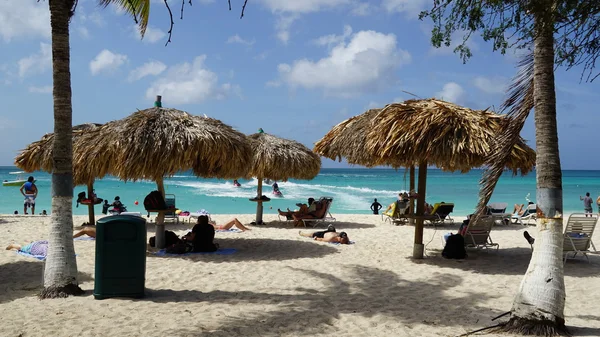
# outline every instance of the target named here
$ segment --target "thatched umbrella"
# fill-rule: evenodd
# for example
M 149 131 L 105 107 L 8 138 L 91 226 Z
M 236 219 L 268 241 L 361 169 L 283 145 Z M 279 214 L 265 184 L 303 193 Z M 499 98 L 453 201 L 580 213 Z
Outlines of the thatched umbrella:
M 84 135 L 99 128 L 101 124 L 89 123 L 78 125 L 73 127 L 73 182 L 75 186 L 80 185 L 86 185 L 88 190 L 88 197 L 92 199 L 93 191 L 93 184 L 95 179 L 100 178 L 107 174 L 107 170 L 102 170 L 102 166 L 103 158 L 96 156 L 90 155 L 90 150 L 96 146 L 96 142 L 82 141 Z M 48 172 L 52 172 L 53 168 L 52 155 L 53 151 L 54 133 L 45 134 L 40 140 L 31 143 L 15 157 L 15 165 L 23 170 L 31 172 L 40 170 Z M 94 204 L 88 204 L 89 224 L 95 224 Z
M 301 143 L 291 140 L 280 138 L 270 134 L 265 133 L 261 128 L 259 132 L 248 136 L 252 149 L 253 155 L 250 168 L 249 175 L 257 178 L 258 182 L 257 193 L 257 197 L 251 200 L 257 202 L 256 224 L 261 224 L 263 212 L 262 187 L 262 179 L 266 179 L 286 181 L 290 178 L 297 179 L 312 179 L 319 173 L 321 165 L 320 157 Z
M 432 99 L 424 100 L 411 100 L 400 103 L 390 104 L 364 120 L 359 129 L 343 131 L 346 136 L 353 134 L 364 139 L 363 143 L 352 143 L 347 139 L 345 144 L 351 144 L 374 158 L 370 166 L 381 165 L 404 166 L 419 165 L 419 176 L 415 239 L 414 257 L 423 258 L 423 246 L 422 242 L 424 203 L 427 165 L 435 165 L 443 170 L 466 172 L 472 168 L 483 165 L 492 148 L 494 140 L 502 125 L 507 122 L 506 117 L 484 110 L 473 110 L 440 100 Z M 528 173 L 535 164 L 535 152 L 521 139 L 513 149 L 513 154 L 505 165 L 515 173 L 520 170 L 522 174 Z M 325 151 L 329 145 L 324 141 L 336 137 L 331 134 L 335 128 L 316 144 L 316 152 L 335 159 L 335 153 Z M 351 159 L 357 164 L 357 157 Z
M 91 151 L 104 158 L 103 169 L 109 170 L 114 175 L 124 181 L 146 179 L 155 181 L 160 192 L 165 196 L 164 176 L 172 176 L 181 171 L 192 170 L 197 176 L 209 178 L 234 178 L 247 176 L 251 157 L 251 149 L 245 135 L 216 119 L 191 115 L 183 111 L 162 107 L 161 96 L 157 96 L 154 108 L 138 111 L 123 119 L 109 122 L 86 136 L 96 140 L 98 144 Z M 158 214 L 156 238 L 156 246 L 160 248 L 164 247 L 164 214 L 166 210 L 157 210 Z

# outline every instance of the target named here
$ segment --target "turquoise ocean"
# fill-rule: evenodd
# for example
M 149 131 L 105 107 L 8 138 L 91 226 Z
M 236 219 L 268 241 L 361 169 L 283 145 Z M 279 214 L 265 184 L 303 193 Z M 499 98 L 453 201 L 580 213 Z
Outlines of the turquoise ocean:
M 314 180 L 293 180 L 278 183 L 283 194 L 283 198 L 277 198 L 272 195 L 268 185 L 264 194 L 272 198 L 271 202 L 265 203 L 264 214 L 274 214 L 278 208 L 294 208 L 297 202 L 304 202 L 307 197 L 333 196 L 332 213 L 370 213 L 369 207 L 375 197 L 384 207 L 395 200 L 399 191 L 409 189 L 409 177 L 405 170 L 352 168 L 324 168 Z M 257 181 L 240 179 L 241 187 L 234 187 L 231 180 L 209 179 L 196 178 L 191 172 L 183 172 L 165 180 L 166 193 L 175 194 L 178 209 L 194 212 L 204 209 L 213 214 L 246 214 L 255 212 L 257 204 L 248 200 L 256 195 Z M 444 172 L 437 169 L 428 169 L 426 201 L 432 203 L 443 201 L 455 203 L 455 214 L 464 215 L 472 212 L 478 200 L 479 181 L 483 170 L 473 170 L 465 174 Z M 124 182 L 112 177 L 108 177 L 96 181 L 94 187 L 98 197 L 108 199 L 110 203 L 118 195 L 130 211 L 144 212 L 143 199 L 151 191 L 156 189 L 156 184 L 150 181 Z M 579 197 L 589 191 L 594 201 L 600 193 L 600 171 L 565 170 L 563 174 L 564 213 L 580 212 L 584 209 Z M 514 203 L 526 203 L 527 194 L 535 203 L 536 179 L 534 172 L 526 176 L 513 176 L 508 172 L 502 176 L 490 202 L 506 202 L 509 206 L 507 211 L 511 212 Z M 23 199 L 17 186 L 1 186 L 0 191 L 0 214 L 11 214 L 17 209 L 21 215 L 23 209 Z M 33 172 L 39 192 L 36 202 L 36 212 L 40 213 L 43 209 L 50 211 L 51 199 L 51 175 L 45 172 Z M 0 166 L 0 180 L 10 180 L 15 178 L 8 172 L 19 171 L 15 167 Z M 81 206 L 73 208 L 74 214 L 87 215 L 87 207 Z M 74 190 L 74 195 L 87 190 L 86 186 L 77 186 Z M 100 213 L 102 205 L 96 205 L 96 212 Z M 139 205 L 134 204 L 137 199 Z

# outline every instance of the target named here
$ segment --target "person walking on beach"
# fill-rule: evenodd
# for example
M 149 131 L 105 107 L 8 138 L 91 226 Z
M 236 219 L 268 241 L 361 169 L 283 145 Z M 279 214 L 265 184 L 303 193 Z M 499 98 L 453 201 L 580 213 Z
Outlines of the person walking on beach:
M 379 203 L 378 202 L 376 198 L 375 198 L 373 203 L 371 205 L 370 209 L 372 210 L 374 215 L 380 214 L 379 213 L 379 211 L 382 207 L 383 206 Z
M 588 214 L 590 217 L 593 212 L 592 205 L 593 200 L 591 199 L 590 194 L 591 193 L 587 192 L 585 197 L 581 197 L 580 195 L 580 200 L 583 200 L 584 207 L 584 211 L 586 215 L 587 218 Z
M 27 211 L 28 207 L 31 207 L 32 212 L 31 214 L 35 215 L 35 200 L 39 191 L 34 183 L 34 179 L 35 180 L 33 176 L 29 176 L 27 181 L 21 186 L 20 191 L 24 198 L 24 214 L 28 214 Z

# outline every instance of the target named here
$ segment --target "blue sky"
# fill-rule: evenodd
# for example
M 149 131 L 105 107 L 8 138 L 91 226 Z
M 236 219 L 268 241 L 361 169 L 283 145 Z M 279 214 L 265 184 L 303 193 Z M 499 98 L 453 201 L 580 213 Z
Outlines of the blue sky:
M 431 22 L 418 20 L 418 12 L 431 4 L 426 0 L 380 0 L 367 2 L 358 0 L 250 0 L 244 18 L 239 20 L 242 0 L 232 0 L 233 11 L 229 11 L 225 0 L 193 0 L 193 6 L 185 6 L 184 20 L 179 19 L 180 2 L 170 1 L 175 18 L 172 43 L 165 47 L 169 20 L 163 1 L 153 0 L 149 28 L 144 40 L 140 40 L 132 18 L 123 15 L 113 8 L 99 8 L 93 0 L 81 0 L 71 26 L 71 68 L 73 92 L 73 124 L 89 122 L 102 123 L 127 116 L 134 111 L 152 106 L 156 94 L 163 94 L 163 105 L 217 118 L 245 133 L 255 133 L 259 127 L 270 133 L 297 140 L 310 147 L 337 123 L 371 108 L 411 98 L 406 91 L 424 98 L 433 96 L 473 108 L 498 107 L 502 101 L 504 88 L 515 72 L 516 57 L 492 52 L 491 44 L 476 38 L 469 42 L 475 56 L 465 65 L 450 48 L 434 49 L 430 44 Z M 34 0 L 2 1 L 0 6 L 0 87 L 3 107 L 0 112 L 0 165 L 11 165 L 17 152 L 53 129 L 50 33 L 48 3 Z M 596 113 L 599 84 L 580 83 L 580 69 L 558 69 L 556 73 L 560 151 L 563 169 L 599 169 L 600 157 L 594 155 L 594 139 L 600 116 Z M 521 133 L 534 146 L 533 113 Z M 323 167 L 345 167 L 345 164 L 324 160 Z

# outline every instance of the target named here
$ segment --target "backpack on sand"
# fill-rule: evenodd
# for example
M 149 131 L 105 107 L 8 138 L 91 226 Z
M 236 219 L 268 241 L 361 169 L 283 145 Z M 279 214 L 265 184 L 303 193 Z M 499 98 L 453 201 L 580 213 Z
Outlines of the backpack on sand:
M 466 251 L 464 246 L 465 242 L 463 236 L 459 234 L 451 234 L 448 238 L 445 246 L 442 252 L 442 256 L 449 259 L 463 259 L 467 257 Z

